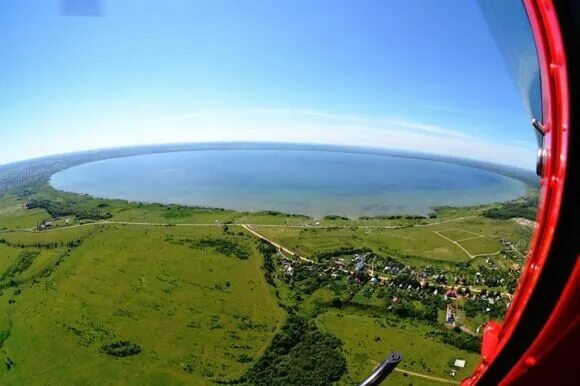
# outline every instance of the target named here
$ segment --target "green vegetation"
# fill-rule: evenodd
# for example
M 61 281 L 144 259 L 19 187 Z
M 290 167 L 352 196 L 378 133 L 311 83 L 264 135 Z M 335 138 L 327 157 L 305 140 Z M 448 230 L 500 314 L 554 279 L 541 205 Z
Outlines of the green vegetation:
M 479 353 L 481 349 L 481 340 L 479 337 L 468 334 L 463 333 L 458 329 L 443 330 L 432 332 L 427 336 L 433 336 L 438 337 L 441 341 L 445 343 L 456 347 L 462 350 L 469 351 L 475 353 Z
M 0 315 L 9 317 L 13 327 L 2 348 L 14 365 L 10 370 L 0 369 L 0 383 L 28 385 L 69 382 L 73 383 L 154 384 L 206 384 L 216 380 L 236 379 L 243 375 L 252 363 L 269 345 L 278 328 L 284 321 L 284 313 L 278 306 L 271 286 L 266 283 L 260 270 L 261 256 L 243 236 L 236 236 L 241 244 L 246 243 L 249 253 L 247 260 L 227 259 L 213 248 L 193 249 L 165 242 L 166 238 L 199 240 L 207 238 L 216 239 L 224 236 L 220 228 L 176 228 L 141 226 L 102 225 L 67 229 L 60 231 L 22 234 L 27 238 L 55 236 L 65 233 L 83 241 L 47 275 L 40 272 L 29 281 L 20 285 L 21 293 L 14 295 L 15 291 L 5 289 L 0 297 Z M 137 342 L 143 351 L 119 361 L 109 355 L 103 355 L 104 346 L 119 341 Z M 21 248 L 3 246 L 10 251 Z M 26 273 L 34 268 L 40 255 Z M 53 259 L 45 263 L 55 263 L 57 255 Z
M 102 349 L 106 354 L 117 357 L 125 357 L 139 354 L 143 350 L 140 346 L 135 344 L 128 341 L 118 341 L 112 343 L 103 345 Z
M 31 209 L 39 208 L 45 210 L 54 218 L 66 216 L 74 216 L 79 220 L 83 220 L 87 219 L 92 220 L 99 220 L 108 219 L 112 217 L 111 213 L 102 211 L 98 209 L 80 209 L 72 203 L 68 202 L 60 202 L 45 200 L 32 199 L 26 203 L 26 206 Z
M 242 260 L 245 260 L 249 258 L 250 254 L 246 247 L 228 239 L 220 238 L 214 238 L 206 237 L 199 239 L 193 239 L 187 238 L 174 240 L 172 236 L 168 236 L 167 241 L 174 244 L 183 245 L 187 244 L 191 247 L 189 248 L 200 249 L 210 248 L 221 254 L 231 257 L 235 257 Z
M 320 332 L 315 324 L 295 315 L 291 315 L 280 333 L 275 336 L 271 345 L 264 354 L 248 372 L 245 379 L 249 383 L 255 385 L 325 385 L 339 380 L 346 369 L 346 362 L 340 352 L 341 341 L 329 333 Z
M 483 215 L 489 218 L 503 220 L 513 218 L 523 218 L 534 221 L 536 217 L 538 202 L 538 196 L 537 192 L 533 192 L 520 199 L 504 203 L 497 207 L 488 209 L 483 212 Z
M 403 353 L 404 359 L 398 367 L 426 375 L 449 379 L 449 362 L 455 359 L 466 359 L 468 368 L 458 370 L 457 381 L 469 375 L 472 368 L 479 362 L 479 355 L 468 352 L 443 343 L 428 334 L 435 329 L 420 323 L 392 318 L 382 318 L 371 314 L 359 312 L 355 310 L 332 310 L 317 317 L 316 322 L 324 330 L 332 333 L 344 342 L 343 350 L 346 356 L 348 372 L 341 378 L 339 384 L 348 385 L 358 383 L 375 368 L 386 356 L 390 351 L 399 351 Z M 422 379 L 413 377 L 408 377 L 405 384 L 411 383 L 416 384 Z M 398 384 L 390 379 L 384 384 Z M 432 382 L 428 384 L 439 384 Z
M 176 205 L 132 203 L 58 192 L 39 182 L 14 189 L 0 197 L 0 362 L 0 384 L 23 385 L 72 383 L 81 384 L 263 384 L 298 385 L 353 384 L 359 382 L 393 349 L 405 355 L 399 369 L 450 380 L 460 380 L 477 364 L 480 338 L 474 331 L 489 319 L 501 319 L 509 301 L 504 292 L 513 293 L 533 228 L 512 219 L 513 208 L 531 207 L 534 201 L 528 197 L 511 203 L 465 208 L 438 207 L 431 216 L 381 216 L 352 219 L 331 215 L 317 221 L 306 216 L 267 211 L 253 213 Z M 394 384 L 432 385 L 429 379 L 395 372 L 388 381 Z M 448 376 L 453 359 L 466 359 L 469 367 L 459 370 L 455 379 Z M 449 308 L 460 314 L 456 329 L 443 322 Z M 285 247 L 281 250 L 240 225 L 252 224 L 251 230 Z

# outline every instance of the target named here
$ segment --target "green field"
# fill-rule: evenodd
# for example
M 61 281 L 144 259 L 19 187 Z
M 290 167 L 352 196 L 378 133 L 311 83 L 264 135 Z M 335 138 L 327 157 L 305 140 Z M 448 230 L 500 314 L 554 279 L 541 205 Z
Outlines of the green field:
M 189 246 L 171 244 L 165 240 L 167 236 L 195 239 L 210 237 L 222 237 L 221 230 L 213 228 L 194 229 L 126 226 L 101 226 L 89 234 L 83 233 L 84 240 L 48 278 L 39 278 L 14 296 L 14 289 L 5 289 L 0 297 L 0 314 L 6 319 L 2 325 L 9 326 L 10 335 L 2 346 L 2 353 L 16 364 L 10 371 L 0 367 L 0 383 L 19 385 L 61 384 L 66 379 L 68 384 L 205 384 L 214 379 L 229 379 L 241 376 L 251 363 L 267 346 L 284 319 L 284 313 L 276 304 L 272 289 L 265 282 L 260 269 L 261 261 L 248 237 L 237 237 L 235 241 L 251 250 L 250 259 L 242 260 L 217 253 L 211 249 L 192 250 Z M 118 340 L 128 340 L 141 346 L 143 350 L 138 356 L 114 359 L 101 351 L 101 346 Z M 25 235 L 28 241 L 33 235 L 44 240 L 50 233 Z M 8 299 L 16 300 L 10 305 Z
M 442 208 L 431 218 L 312 219 L 303 216 L 269 212 L 251 213 L 170 205 L 130 203 L 120 200 L 105 200 L 56 191 L 44 185 L 22 197 L 10 194 L 0 197 L 0 363 L 0 384 L 15 385 L 73 384 L 204 385 L 237 380 L 241 384 L 257 384 L 255 374 L 270 374 L 281 384 L 308 385 L 308 367 L 314 355 L 319 362 L 337 355 L 346 361 L 346 370 L 337 383 L 343 385 L 357 384 L 393 349 L 405 355 L 399 369 L 418 373 L 424 377 L 394 372 L 384 384 L 441 384 L 429 376 L 456 382 L 468 375 L 479 359 L 474 349 L 459 342 L 442 338 L 449 330 L 443 326 L 446 303 L 431 290 L 407 289 L 408 283 L 418 283 L 414 266 L 450 280 L 462 274 L 472 281 L 477 270 L 486 273 L 502 292 L 515 273 L 513 266 L 522 263 L 517 256 L 503 254 L 500 239 L 508 240 L 525 253 L 532 230 L 513 221 L 487 218 L 481 215 L 486 207 Z M 299 273 L 289 277 L 281 263 L 283 255 L 240 225 L 249 224 L 262 235 L 307 258 L 317 260 L 320 253 L 335 253 L 340 247 L 372 251 L 384 264 L 390 259 L 404 265 L 407 273 L 401 276 L 392 275 L 390 280 L 403 280 L 406 284 L 375 287 L 368 276 L 361 282 L 355 282 L 346 271 L 335 271 L 323 257 L 316 264 L 304 263 L 286 253 Z M 299 319 L 306 322 L 298 331 L 313 341 L 324 340 L 327 346 L 292 339 L 292 333 L 285 330 Z M 474 330 L 491 317 L 475 309 L 475 315 L 466 319 L 466 326 Z M 449 377 L 452 359 L 467 359 L 467 368 Z M 390 310 L 394 295 L 406 298 L 402 310 Z M 318 384 L 329 384 L 333 374 L 321 372 Z M 39 225 L 51 218 L 52 228 L 39 232 Z M 294 346 L 285 354 L 279 345 L 290 340 Z M 25 209 L 31 198 L 45 208 Z M 338 254 L 352 264 L 353 253 Z M 287 369 L 296 369 L 297 378 L 286 374 Z M 428 307 L 435 307 L 430 319 L 426 318 Z
M 479 362 L 479 356 L 475 354 L 458 349 L 424 337 L 429 328 L 420 324 L 408 323 L 401 323 L 395 320 L 386 320 L 356 313 L 332 311 L 322 315 L 317 319 L 317 323 L 343 340 L 345 352 L 348 364 L 348 371 L 340 382 L 345 385 L 355 384 L 367 375 L 392 351 L 398 351 L 403 353 L 404 359 L 399 368 L 440 378 L 459 381 L 469 375 L 473 366 Z M 468 362 L 466 369 L 460 370 L 455 378 L 449 376 L 449 371 L 452 367 L 451 363 L 456 359 L 464 359 Z M 433 381 L 412 377 L 403 377 L 408 379 L 405 383 L 422 384 L 433 384 Z M 393 379 L 389 379 L 385 384 L 399 384 Z
M 8 195 L 4 197 L 0 197 L 0 231 L 4 229 L 15 229 L 30 228 L 36 226 L 41 221 L 50 217 L 45 211 L 40 209 L 26 210 L 23 206 L 23 201 L 12 195 Z
M 499 241 L 500 235 L 504 238 L 509 238 L 526 249 L 529 232 L 513 221 L 505 220 L 493 220 L 481 218 L 468 218 L 452 222 L 454 227 L 460 226 L 462 230 L 449 230 L 449 223 L 393 229 L 370 227 L 344 228 L 312 228 L 258 227 L 261 233 L 304 256 L 313 257 L 318 253 L 330 251 L 343 247 L 351 247 L 356 248 L 364 246 L 378 252 L 384 252 L 415 264 L 441 264 L 468 261 L 470 257 L 455 244 L 441 237 L 435 232 L 439 232 L 454 241 L 473 237 L 477 237 L 459 243 L 473 255 L 495 253 L 501 249 Z

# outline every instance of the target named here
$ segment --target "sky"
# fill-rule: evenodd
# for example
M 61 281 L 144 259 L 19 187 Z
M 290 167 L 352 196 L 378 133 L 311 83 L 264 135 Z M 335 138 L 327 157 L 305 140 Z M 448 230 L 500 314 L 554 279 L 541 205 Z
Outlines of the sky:
M 102 0 L 102 17 L 63 16 L 61 0 L 4 0 L 0 4 L 0 164 L 41 156 L 82 150 L 144 144 L 221 141 L 264 141 L 341 144 L 392 148 L 472 158 L 532 169 L 535 164 L 535 141 L 529 117 L 477 5 L 472 1 L 444 0 L 436 1 L 329 0 L 259 1 L 186 1 Z

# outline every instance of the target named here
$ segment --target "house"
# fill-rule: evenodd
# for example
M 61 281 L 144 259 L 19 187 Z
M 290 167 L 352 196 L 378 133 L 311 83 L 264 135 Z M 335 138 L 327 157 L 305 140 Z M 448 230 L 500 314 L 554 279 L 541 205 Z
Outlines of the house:
M 456 375 L 456 370 L 454 369 L 452 369 L 449 374 L 450 376 L 455 377 Z
M 51 228 L 53 226 L 53 222 L 49 220 L 46 220 L 40 224 L 40 229 L 45 230 L 43 229 Z
M 285 274 L 289 276 L 292 276 L 293 274 L 294 268 L 290 265 L 289 264 L 285 271 Z
M 444 294 L 445 298 L 456 298 L 457 296 L 457 292 L 454 290 L 449 290 Z
M 359 272 L 364 270 L 365 265 L 364 261 L 361 261 L 357 262 L 355 266 L 355 270 Z

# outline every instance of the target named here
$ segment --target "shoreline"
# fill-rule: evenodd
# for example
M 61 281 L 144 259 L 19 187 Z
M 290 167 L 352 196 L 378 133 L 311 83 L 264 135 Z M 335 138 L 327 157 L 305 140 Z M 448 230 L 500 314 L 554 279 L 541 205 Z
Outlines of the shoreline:
M 392 158 L 409 158 L 429 162 L 444 163 L 502 177 L 512 181 L 505 184 L 519 184 L 505 191 L 503 195 L 508 197 L 496 197 L 489 187 L 482 187 L 475 196 L 469 192 L 472 188 L 460 189 L 464 197 L 457 199 L 455 203 L 446 197 L 453 197 L 454 193 L 435 188 L 433 195 L 427 188 L 410 191 L 383 189 L 375 192 L 377 210 L 364 210 L 363 203 L 355 196 L 341 200 L 331 200 L 329 207 L 322 205 L 325 198 L 335 197 L 331 195 L 322 195 L 314 197 L 306 197 L 307 209 L 294 208 L 282 197 L 280 202 L 272 202 L 270 206 L 251 201 L 239 202 L 232 198 L 233 205 L 224 205 L 224 201 L 183 196 L 170 200 L 155 194 L 150 198 L 131 190 L 115 196 L 115 192 L 97 191 L 100 189 L 84 189 L 66 184 L 54 185 L 54 175 L 74 168 L 93 163 L 100 163 L 110 159 L 87 162 L 57 171 L 46 178 L 46 183 L 54 190 L 70 194 L 87 195 L 94 199 L 119 200 L 134 204 L 174 206 L 212 211 L 232 211 L 244 213 L 267 213 L 277 215 L 288 215 L 320 220 L 325 219 L 368 220 L 421 219 L 435 218 L 442 209 L 464 209 L 498 205 L 526 197 L 534 188 L 520 179 L 499 172 L 458 162 L 419 157 L 413 155 L 377 154 L 373 152 L 356 152 L 324 149 L 320 150 L 300 149 L 306 152 L 326 152 L 375 156 L 382 156 Z M 145 157 L 162 153 L 151 153 L 121 157 L 126 158 Z M 247 150 L 251 151 L 270 150 L 270 148 L 250 149 L 231 148 L 226 150 Z M 171 198 L 171 192 L 159 192 Z M 423 194 L 426 202 L 421 206 Z M 397 200 L 397 195 L 401 195 L 401 200 Z M 212 148 L 199 151 L 216 150 Z M 180 153 L 195 152 L 188 150 Z
M 334 220 L 350 222 L 357 221 L 381 221 L 404 220 L 427 220 L 440 218 L 440 213 L 446 211 L 458 211 L 483 210 L 494 208 L 506 204 L 513 203 L 528 199 L 537 197 L 538 190 L 531 187 L 527 186 L 523 194 L 513 199 L 504 201 L 497 201 L 485 204 L 469 205 L 450 205 L 436 206 L 432 207 L 429 213 L 425 215 L 404 213 L 390 214 L 365 215 L 356 217 L 351 217 L 338 214 L 332 214 L 320 216 L 313 216 L 306 214 L 280 211 L 267 209 L 253 210 L 246 210 L 174 203 L 167 203 L 152 201 L 135 201 L 116 198 L 99 197 L 86 193 L 80 193 L 67 191 L 55 188 L 49 181 L 45 183 L 45 187 L 60 195 L 72 195 L 99 201 L 121 202 L 125 204 L 137 207 L 143 206 L 172 208 L 206 212 L 210 213 L 214 212 L 219 213 L 236 213 L 240 215 L 264 215 L 269 216 L 295 218 L 313 221 Z

